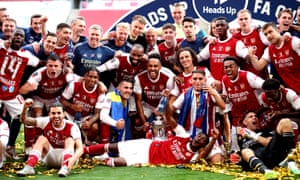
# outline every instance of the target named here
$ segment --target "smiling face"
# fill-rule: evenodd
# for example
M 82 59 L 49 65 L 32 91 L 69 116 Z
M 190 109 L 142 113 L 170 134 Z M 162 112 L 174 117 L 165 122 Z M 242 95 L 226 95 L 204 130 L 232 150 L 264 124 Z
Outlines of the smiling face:
M 181 25 L 184 18 L 186 14 L 185 11 L 184 5 L 183 5 L 177 4 L 179 5 L 175 5 L 172 10 L 172 15 L 173 19 L 176 24 Z
M 130 51 L 130 61 L 134 66 L 138 65 L 139 62 L 141 62 L 144 55 L 144 50 L 142 46 L 133 46 L 131 50 Z
M 224 63 L 224 72 L 227 77 L 231 80 L 232 80 L 236 79 L 238 72 L 239 67 L 238 66 L 235 61 L 231 60 L 226 60 Z
M 120 94 L 120 96 L 123 98 L 121 99 L 125 99 L 128 100 L 132 94 L 133 90 L 133 86 L 132 82 L 127 81 L 124 81 L 120 82 L 120 83 L 117 88 L 119 90 Z
M 169 28 L 165 29 L 163 29 L 163 35 L 162 35 L 164 39 L 167 43 L 173 43 L 176 37 L 176 33 L 173 29 Z
M 71 35 L 72 33 L 70 28 L 64 27 L 66 28 L 62 28 L 62 29 L 57 31 L 58 45 L 60 46 L 67 45 L 71 37 Z
M 99 75 L 97 71 L 95 70 L 89 70 L 85 73 L 84 77 L 84 81 L 85 87 L 88 91 L 89 89 L 89 91 L 94 89 L 99 79 Z
M 286 12 L 282 12 L 280 16 L 277 20 L 280 31 L 288 31 L 292 23 L 292 15 L 290 13 Z
M 45 53 L 48 54 L 54 51 L 54 50 L 56 46 L 57 41 L 57 37 L 56 36 L 52 36 L 48 35 L 47 36 L 43 41 L 43 45 Z
M 192 56 L 190 52 L 191 51 L 186 51 L 188 50 L 180 52 L 179 57 L 179 61 L 180 63 L 184 69 L 188 69 L 192 67 L 194 67 L 193 62 Z
M 62 107 L 58 106 L 59 107 L 50 107 L 49 116 L 50 120 L 52 123 L 52 124 L 55 128 L 59 128 L 63 127 L 64 123 L 63 120 L 65 116 L 65 113 Z
M 158 76 L 161 68 L 161 64 L 159 59 L 154 58 L 150 58 L 148 61 L 147 68 L 149 78 L 153 80 L 157 79 Z
M 102 31 L 98 29 L 90 28 L 92 29 L 89 29 L 88 43 L 90 47 L 95 48 L 99 46 L 100 41 L 102 37 Z
M 34 17 L 36 18 L 32 18 L 31 21 L 31 27 L 35 33 L 39 34 L 42 33 L 42 24 L 40 20 L 40 17 Z
M 84 33 L 86 29 L 86 24 L 85 20 L 81 19 L 77 19 L 73 21 L 75 22 L 71 25 L 72 33 L 78 36 L 82 36 Z
M 139 20 L 136 20 L 132 21 L 132 22 L 130 26 L 130 30 L 131 36 L 136 38 L 137 37 L 141 34 L 142 34 L 142 33 L 144 30 L 145 25 L 138 21 Z
M 8 19 L 4 20 L 4 21 L 2 25 L 2 31 L 5 38 L 10 38 L 12 36 L 16 29 L 16 23 L 13 21 L 9 19 Z

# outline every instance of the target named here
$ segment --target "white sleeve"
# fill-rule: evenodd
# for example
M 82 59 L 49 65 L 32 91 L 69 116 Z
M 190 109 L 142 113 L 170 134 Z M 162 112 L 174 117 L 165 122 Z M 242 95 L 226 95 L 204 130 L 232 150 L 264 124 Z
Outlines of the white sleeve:
M 73 125 L 71 129 L 71 135 L 74 140 L 81 139 L 81 132 L 78 126 L 74 123 L 73 124 Z M 63 119 L 66 121 L 69 121 L 65 119 Z
M 248 49 L 243 42 L 239 40 L 240 41 L 237 41 L 235 50 L 238 57 L 245 58 L 246 58 L 246 57 L 249 53 L 248 54 Z
M 40 60 L 35 56 L 33 54 L 26 50 L 23 51 L 21 56 L 23 56 L 27 58 L 28 58 L 28 65 L 35 67 L 38 65 Z
M 39 84 L 40 80 L 41 82 L 42 76 L 42 71 L 46 69 L 47 68 L 41 68 L 32 73 L 28 80 L 26 81 L 31 84 L 35 83 Z
M 184 93 L 181 93 L 177 99 L 173 102 L 172 106 L 177 109 L 181 109 L 182 107 L 182 106 L 184 99 Z
M 263 59 L 261 60 L 264 60 L 268 62 L 269 64 L 271 61 L 271 59 L 269 55 L 269 47 L 267 47 L 264 51 L 264 52 L 261 58 Z
M 300 96 L 297 95 L 296 92 L 290 89 L 286 88 L 288 91 L 286 95 L 286 98 L 287 100 L 292 106 L 295 110 L 300 110 Z
M 260 38 L 264 45 L 268 46 L 269 44 L 269 42 L 266 37 L 261 30 L 259 33 Z
M 133 91 L 134 93 L 138 94 L 142 94 L 142 90 L 140 82 L 138 76 L 135 76 L 134 84 Z
M 78 81 L 81 77 L 73 73 L 68 73 L 66 76 L 66 82 L 69 83 L 74 81 Z
M 48 117 L 39 117 L 35 118 L 36 120 L 36 127 L 38 127 L 42 129 L 44 129 L 46 125 L 47 125 L 50 120 L 50 118 Z
M 292 47 L 295 52 L 300 56 L 300 39 L 297 37 L 293 36 L 292 39 Z
M 186 138 L 184 137 L 190 137 L 190 134 L 187 132 L 185 130 L 181 125 L 177 124 L 177 126 L 173 129 L 176 134 L 176 136 L 182 137 Z
M 104 72 L 109 70 L 118 69 L 120 64 L 120 62 L 118 58 L 114 58 L 112 59 L 97 67 L 96 67 L 99 72 Z
M 201 50 L 201 52 L 197 55 L 198 57 L 198 62 L 200 62 L 204 60 L 208 60 L 210 56 L 209 48 L 209 44 L 208 44 L 204 47 L 205 48 Z
M 226 89 L 224 82 L 222 80 L 222 94 L 226 96 L 228 95 Z
M 111 106 L 111 102 L 110 93 L 109 93 L 103 98 L 101 103 L 102 103 L 101 107 L 100 116 L 100 120 L 106 124 L 110 125 L 111 126 L 116 127 L 116 123 L 117 121 L 111 118 L 110 114 Z
M 105 94 L 100 94 L 98 97 L 95 107 L 95 108 L 100 109 L 104 108 L 103 107 L 103 103 L 105 99 L 106 94 L 105 96 Z
M 74 83 L 70 83 L 64 90 L 62 94 L 63 97 L 68 100 L 72 98 L 74 93 Z
M 208 68 L 205 67 L 205 75 L 207 80 L 207 84 L 210 85 L 215 82 L 215 79 L 212 75 Z
M 261 89 L 262 87 L 262 85 L 264 81 L 263 79 L 251 72 L 247 72 L 247 75 L 246 76 L 250 86 L 253 88 L 257 89 Z

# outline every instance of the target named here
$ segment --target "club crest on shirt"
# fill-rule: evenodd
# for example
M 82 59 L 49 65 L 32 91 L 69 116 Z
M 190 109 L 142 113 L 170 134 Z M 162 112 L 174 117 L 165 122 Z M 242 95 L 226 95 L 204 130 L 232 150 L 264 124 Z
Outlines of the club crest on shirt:
M 8 89 L 8 87 L 4 85 L 2 85 L 2 91 L 7 91 Z

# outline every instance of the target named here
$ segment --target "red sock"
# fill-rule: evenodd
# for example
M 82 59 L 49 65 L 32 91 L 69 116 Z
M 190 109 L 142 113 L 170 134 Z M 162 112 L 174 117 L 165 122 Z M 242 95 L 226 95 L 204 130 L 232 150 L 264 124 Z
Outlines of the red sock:
M 35 167 L 36 163 L 37 164 L 39 157 L 35 154 L 30 154 L 28 158 L 27 165 L 32 166 L 30 167 Z
M 105 151 L 105 144 L 95 144 L 97 145 L 88 146 L 84 148 L 84 154 L 96 155 L 100 155 L 104 153 Z
M 67 154 L 64 154 L 63 159 L 63 165 L 68 166 L 68 158 L 69 160 L 72 156 L 73 155 L 69 153 L 65 153 Z

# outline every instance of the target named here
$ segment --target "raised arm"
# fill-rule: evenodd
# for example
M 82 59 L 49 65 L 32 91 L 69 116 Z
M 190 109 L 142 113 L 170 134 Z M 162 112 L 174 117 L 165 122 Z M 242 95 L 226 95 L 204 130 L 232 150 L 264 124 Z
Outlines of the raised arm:
M 30 117 L 29 118 L 27 114 L 28 109 L 32 106 L 33 102 L 33 100 L 31 99 L 27 99 L 24 104 L 23 109 L 20 116 L 20 121 L 26 125 L 32 126 L 36 126 L 37 121 L 36 120 L 35 118 Z

